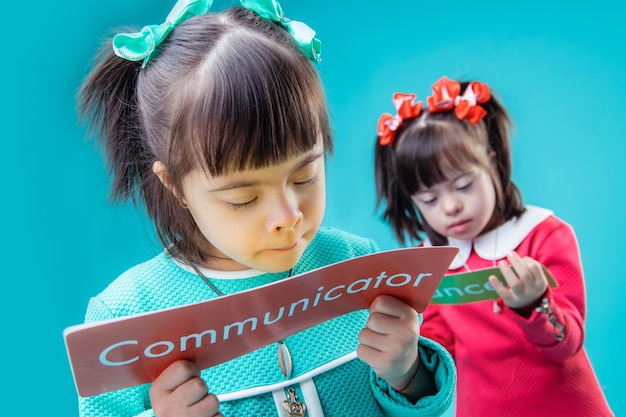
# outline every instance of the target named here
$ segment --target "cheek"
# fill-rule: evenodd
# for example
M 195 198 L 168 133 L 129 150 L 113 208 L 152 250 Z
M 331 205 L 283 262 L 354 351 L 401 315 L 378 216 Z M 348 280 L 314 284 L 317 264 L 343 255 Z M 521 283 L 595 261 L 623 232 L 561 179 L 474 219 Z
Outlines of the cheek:
M 321 212 L 323 214 L 325 210 L 326 200 L 326 194 L 325 183 L 321 183 L 323 184 L 319 185 L 318 189 L 316 193 L 314 193 L 313 200 L 313 204 L 317 212 Z
M 415 204 L 424 222 L 431 226 L 432 228 L 437 229 L 438 221 L 439 217 L 436 213 L 436 210 L 432 207 L 421 205 Z
M 195 221 L 198 228 L 200 232 L 205 238 L 205 239 L 211 243 L 215 242 L 215 237 L 220 235 L 219 227 L 216 227 L 216 224 L 220 224 L 217 222 L 213 222 L 206 218 L 207 217 L 201 216 L 199 219 L 198 216 L 194 216 Z
M 497 194 L 495 186 L 490 182 L 485 188 L 485 192 L 484 199 L 487 210 L 491 212 L 494 208 L 495 209 L 497 198 Z
M 196 222 L 201 233 L 209 244 L 207 251 L 211 256 L 223 257 L 225 256 L 232 259 L 239 259 L 242 253 L 245 253 L 247 248 L 254 244 L 254 239 L 252 238 L 255 233 L 250 234 L 253 229 L 253 225 L 245 221 L 233 221 L 223 218 L 208 218 L 204 217 L 201 222 Z
M 312 222 L 314 218 L 320 217 L 320 222 L 324 214 L 326 203 L 326 188 L 325 181 L 322 179 L 308 192 L 302 197 L 301 204 L 301 209 L 305 217 L 310 217 Z
M 425 222 L 438 232 L 441 233 L 440 228 L 439 227 L 441 222 L 440 217 L 441 216 L 437 216 L 435 211 L 434 210 L 430 210 L 426 210 L 421 212 L 423 218 Z
M 207 207 L 202 207 L 201 209 L 192 211 L 192 215 L 199 230 L 208 242 L 217 247 L 222 246 L 233 240 L 233 236 L 239 236 L 238 228 L 245 226 L 242 221 L 234 221 L 227 216 L 220 214 L 219 210 L 212 210 Z
M 498 196 L 501 192 L 501 187 L 497 185 L 499 181 L 498 175 L 494 173 L 490 175 L 485 173 L 485 183 L 484 188 L 486 189 L 487 197 L 491 203 L 495 206 Z

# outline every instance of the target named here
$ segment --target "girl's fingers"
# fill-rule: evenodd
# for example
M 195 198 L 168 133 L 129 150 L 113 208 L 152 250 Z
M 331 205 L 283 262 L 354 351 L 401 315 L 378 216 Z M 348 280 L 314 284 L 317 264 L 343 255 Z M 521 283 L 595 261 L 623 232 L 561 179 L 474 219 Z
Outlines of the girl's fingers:
M 219 411 L 220 404 L 218 399 L 216 395 L 212 394 L 208 394 L 199 401 L 194 404 L 190 409 L 193 415 L 202 416 L 210 416 L 217 417 L 223 415 Z
M 525 266 L 535 281 L 540 281 L 546 278 L 541 264 L 535 260 L 529 257 L 525 257 L 523 260 Z
M 516 272 L 510 264 L 503 260 L 498 263 L 498 266 L 506 282 L 509 287 L 513 287 L 517 285 L 519 281 L 519 278 Z
M 195 363 L 185 360 L 180 360 L 173 363 L 164 370 L 153 383 L 158 385 L 160 389 L 168 391 L 173 391 L 178 387 L 182 385 L 189 380 L 195 377 L 200 377 L 200 372 Z
M 509 284 L 512 291 L 517 294 L 522 294 L 535 287 L 544 280 L 541 264 L 535 260 L 529 257 L 521 258 L 517 253 L 513 252 L 507 256 L 517 280 L 514 286 L 511 281 Z
M 508 299 L 509 295 L 509 291 L 506 286 L 504 286 L 496 276 L 492 275 L 491 275 L 488 279 L 491 286 L 501 298 L 505 300 Z
M 533 284 L 535 294 L 542 295 L 546 290 L 548 286 L 548 280 L 541 264 L 535 260 L 531 258 L 524 258 L 524 260 L 531 276 L 533 280 L 532 286 Z
M 514 308 L 519 308 L 528 305 L 533 302 L 544 293 L 548 285 L 547 279 L 543 271 L 542 265 L 537 261 L 529 257 L 521 258 L 517 253 L 513 252 L 507 256 L 507 261 L 499 261 L 498 266 L 507 284 L 502 283 L 494 276 L 489 277 L 489 281 L 493 289 L 506 304 Z
M 192 361 L 180 360 L 171 364 L 155 379 L 150 389 L 150 397 L 155 414 L 162 416 L 174 416 L 199 417 L 219 415 L 219 401 L 215 395 L 209 394 L 207 386 L 200 376 L 200 372 L 198 368 Z
M 366 346 L 379 352 L 385 351 L 386 347 L 386 338 L 384 334 L 381 334 L 366 327 L 367 328 L 362 329 L 358 336 L 358 340 L 360 344 Z
M 506 286 L 499 281 L 495 276 L 490 277 L 490 283 L 499 296 L 509 305 L 514 302 L 517 297 L 521 294 L 523 294 L 528 283 L 528 272 L 524 262 L 517 253 L 513 252 L 507 255 L 508 262 L 503 260 L 498 263 L 498 266 L 506 282 Z
M 417 312 L 410 306 L 402 301 L 394 297 L 386 295 L 382 295 L 375 298 L 371 304 L 369 309 L 370 313 L 368 319 L 366 327 L 380 334 L 391 334 L 397 332 L 405 332 L 410 329 L 419 327 L 419 320 Z
M 529 274 L 529 272 L 525 261 L 515 252 L 511 252 L 507 257 L 507 261 L 508 260 L 513 270 L 518 279 L 525 281 Z
M 395 297 L 385 295 L 381 295 L 374 299 L 369 308 L 370 314 L 375 313 L 381 313 L 393 317 L 402 318 L 408 315 L 411 315 L 415 313 L 413 309 L 405 303 Z

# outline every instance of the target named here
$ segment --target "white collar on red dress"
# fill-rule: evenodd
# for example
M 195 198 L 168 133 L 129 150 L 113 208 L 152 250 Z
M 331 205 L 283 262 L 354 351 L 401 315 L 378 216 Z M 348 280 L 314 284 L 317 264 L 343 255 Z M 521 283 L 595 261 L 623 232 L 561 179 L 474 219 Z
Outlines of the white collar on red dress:
M 480 257 L 486 260 L 500 260 L 519 246 L 519 245 L 533 229 L 547 218 L 554 213 L 550 210 L 530 205 L 526 205 L 526 211 L 518 218 L 514 218 L 497 228 L 476 238 L 472 241 L 465 241 L 452 238 L 448 238 L 449 246 L 459 247 L 459 252 L 448 269 L 457 269 L 465 265 L 471 254 L 473 248 Z M 433 246 L 427 237 L 423 242 L 424 246 Z

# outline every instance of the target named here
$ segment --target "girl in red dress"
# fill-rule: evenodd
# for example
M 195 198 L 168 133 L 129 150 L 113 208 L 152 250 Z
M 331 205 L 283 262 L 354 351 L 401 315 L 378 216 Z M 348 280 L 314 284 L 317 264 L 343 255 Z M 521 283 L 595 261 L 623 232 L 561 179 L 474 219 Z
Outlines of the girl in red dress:
M 521 193 L 511 179 L 511 163 L 508 114 L 486 84 L 478 82 L 457 82 L 444 77 L 434 84 L 426 105 L 415 101 L 416 95 L 396 93 L 393 98 L 398 114 L 383 114 L 379 121 L 377 142 L 375 146 L 375 169 L 378 204 L 385 203 L 383 219 L 390 224 L 399 242 L 413 241 L 425 246 L 450 245 L 460 247 L 460 252 L 450 267 L 449 274 L 499 266 L 505 283 L 491 275 L 489 282 L 499 298 L 495 301 L 484 301 L 460 305 L 430 305 L 425 313 L 421 334 L 444 345 L 454 357 L 458 370 L 458 388 L 456 400 L 456 417 L 521 416 L 613 416 L 584 349 L 585 287 L 578 244 L 572 227 L 545 209 L 523 204 Z M 547 268 L 559 284 L 557 288 L 550 288 L 543 266 Z

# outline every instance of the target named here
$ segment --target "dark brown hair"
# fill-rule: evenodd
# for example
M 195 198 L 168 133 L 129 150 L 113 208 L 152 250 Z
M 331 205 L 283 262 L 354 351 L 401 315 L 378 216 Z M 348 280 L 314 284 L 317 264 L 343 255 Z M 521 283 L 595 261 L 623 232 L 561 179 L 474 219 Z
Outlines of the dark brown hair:
M 111 195 L 116 200 L 132 200 L 135 204 L 143 202 L 156 227 L 159 238 L 173 256 L 188 262 L 200 263 L 207 259 L 201 250 L 203 239 L 189 213 L 178 202 L 183 179 L 192 169 L 201 168 L 211 175 L 219 175 L 240 170 L 261 168 L 284 161 L 289 157 L 308 151 L 322 138 L 326 152 L 332 153 L 333 145 L 325 95 L 316 68 L 300 50 L 286 30 L 246 9 L 234 7 L 220 12 L 197 16 L 177 26 L 155 52 L 145 67 L 114 55 L 109 44 L 103 48 L 97 62 L 80 90 L 80 111 L 104 149 L 112 177 Z M 152 170 L 155 161 L 164 162 L 172 191 L 166 188 Z
M 377 199 L 377 208 L 384 202 L 383 220 L 390 224 L 396 238 L 401 244 L 423 240 L 425 234 L 434 245 L 447 245 L 447 238 L 437 233 L 424 221 L 411 197 L 423 187 L 429 187 L 447 180 L 446 173 L 451 171 L 462 172 L 471 166 L 480 166 L 489 173 L 496 192 L 496 205 L 494 213 L 496 224 L 500 224 L 523 213 L 524 209 L 521 193 L 511 179 L 511 163 L 509 130 L 511 122 L 505 110 L 492 93 L 489 101 L 481 105 L 488 113 L 476 126 L 465 120 L 459 120 L 453 111 L 430 113 L 425 108 L 418 117 L 405 121 L 399 129 L 392 144 L 383 146 L 376 140 L 374 162 Z M 469 82 L 461 82 L 461 91 L 465 90 Z

